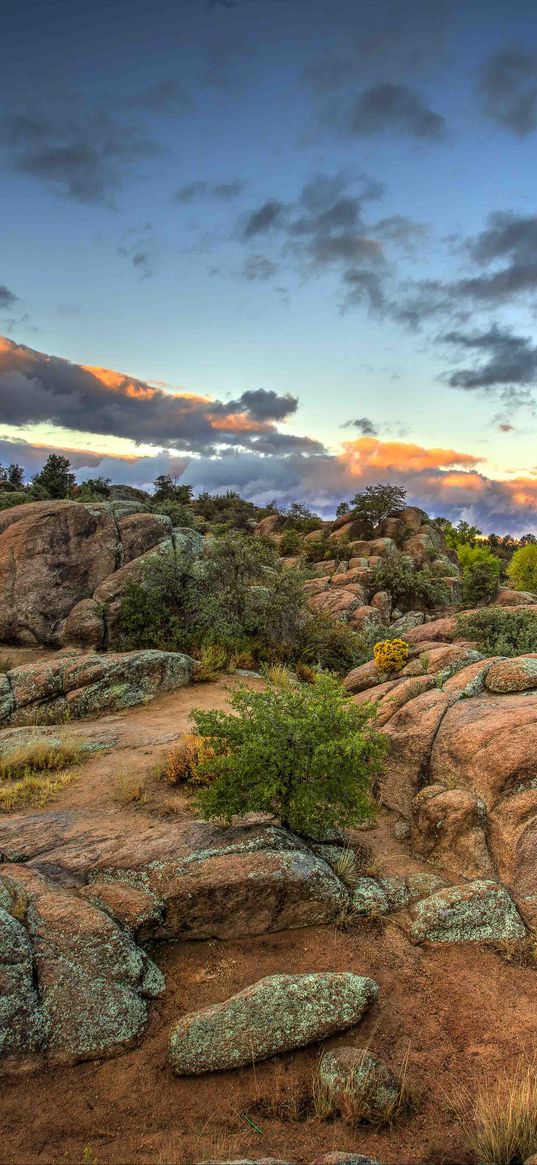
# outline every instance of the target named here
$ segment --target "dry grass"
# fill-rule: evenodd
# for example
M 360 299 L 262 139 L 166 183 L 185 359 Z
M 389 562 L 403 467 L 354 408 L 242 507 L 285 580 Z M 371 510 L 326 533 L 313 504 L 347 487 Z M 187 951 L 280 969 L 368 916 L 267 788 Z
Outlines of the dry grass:
M 334 871 L 343 883 L 351 890 L 355 887 L 360 875 L 356 855 L 353 849 L 349 847 L 342 847 L 341 852 L 331 863 Z
M 79 764 L 82 758 L 81 746 L 77 743 L 65 741 L 59 743 L 36 741 L 12 750 L 0 756 L 0 813 L 11 812 L 29 805 L 42 805 L 51 799 L 76 776 L 76 771 L 72 771 L 73 767 Z
M 484 1076 L 474 1095 L 462 1091 L 456 1098 L 454 1106 L 465 1133 L 472 1156 L 482 1165 L 520 1165 L 537 1150 L 537 1063 L 534 1059 L 530 1064 L 520 1061 L 513 1069 Z
M 222 674 L 228 670 L 228 655 L 224 648 L 216 645 L 208 645 L 201 648 L 200 659 L 196 662 L 194 670 L 194 682 L 212 682 L 218 680 Z
M 338 1114 L 351 1126 L 366 1124 L 379 1128 L 391 1128 L 404 1116 L 408 1115 L 415 1110 L 418 1101 L 409 1086 L 408 1073 L 409 1047 L 394 1072 L 394 1077 L 397 1082 L 397 1089 L 392 1099 L 379 1105 L 377 1097 L 378 1086 L 373 1078 L 361 1073 L 359 1067 L 350 1076 L 345 1088 L 335 1090 L 328 1085 L 321 1075 L 319 1065 L 312 1081 L 313 1108 L 318 1119 L 326 1120 Z M 363 1049 L 363 1059 L 369 1052 L 369 1046 Z
M 296 678 L 292 671 L 283 664 L 274 664 L 267 668 L 265 674 L 267 679 L 275 686 L 283 688 L 288 688 L 296 684 Z
M 148 799 L 148 792 L 147 787 L 148 779 L 146 775 L 138 776 L 129 772 L 121 769 L 117 774 L 114 798 L 122 805 L 136 803 L 142 805 L 146 804 Z
M 59 744 L 45 741 L 35 741 L 16 748 L 0 756 L 0 782 L 14 781 L 45 772 L 55 772 L 66 769 L 79 763 L 81 758 L 81 748 L 79 744 L 63 741 Z
M 212 759 L 215 754 L 207 739 L 196 734 L 191 733 L 185 735 L 177 745 L 169 751 L 164 760 L 158 767 L 156 774 L 157 778 L 165 781 L 172 786 L 184 784 L 205 785 L 209 783 L 211 779 L 200 773 L 199 767 Z
M 8 655 L 0 655 L 0 674 L 6 673 L 11 670 L 14 666 L 14 662 L 13 658 Z

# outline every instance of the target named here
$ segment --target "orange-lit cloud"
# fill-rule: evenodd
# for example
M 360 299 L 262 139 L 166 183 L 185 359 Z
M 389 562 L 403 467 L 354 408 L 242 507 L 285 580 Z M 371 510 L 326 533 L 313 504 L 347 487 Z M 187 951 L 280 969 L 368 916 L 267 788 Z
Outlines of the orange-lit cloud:
M 437 448 L 425 448 L 416 444 L 398 441 L 385 441 L 369 436 L 365 436 L 344 443 L 340 459 L 348 468 L 353 475 L 359 477 L 367 473 L 372 469 L 388 472 L 418 473 L 428 469 L 447 469 L 453 467 L 474 468 L 483 458 L 451 449 Z

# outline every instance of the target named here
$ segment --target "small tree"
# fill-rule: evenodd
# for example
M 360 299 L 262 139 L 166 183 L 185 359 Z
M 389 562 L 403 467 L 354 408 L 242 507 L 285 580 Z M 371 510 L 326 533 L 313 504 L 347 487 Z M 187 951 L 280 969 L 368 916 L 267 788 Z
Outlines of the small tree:
M 23 467 L 12 462 L 7 468 L 0 465 L 0 483 L 8 487 L 14 491 L 19 491 L 23 489 L 24 485 L 24 471 Z
M 487 547 L 465 544 L 458 547 L 458 555 L 462 572 L 462 598 L 465 603 L 472 604 L 491 601 L 496 596 L 502 567 L 500 559 L 495 556 Z
M 523 591 L 537 592 L 537 545 L 533 543 L 528 543 L 515 551 L 507 568 L 507 575 L 516 590 Z
M 380 483 L 373 486 L 369 486 L 362 492 L 358 492 L 351 500 L 352 518 L 361 519 L 368 524 L 371 532 L 383 521 L 390 516 L 397 516 L 402 512 L 405 506 L 406 492 L 403 488 L 386 483 Z
M 188 484 L 177 484 L 177 480 L 168 474 L 160 474 L 153 483 L 154 487 L 153 501 L 157 503 L 168 501 L 173 501 L 185 505 L 190 505 L 193 495 L 193 487 Z
M 71 462 L 65 457 L 58 454 L 51 454 L 46 461 L 41 471 L 33 479 L 34 484 L 44 490 L 51 499 L 60 499 L 69 498 L 75 484 L 75 476 L 71 471 Z
M 208 742 L 215 755 L 200 767 L 201 776 L 213 777 L 212 783 L 200 794 L 199 803 L 204 817 L 227 821 L 251 812 L 268 812 L 293 831 L 312 836 L 334 827 L 355 825 L 374 814 L 374 804 L 371 793 L 372 778 L 380 773 L 389 742 L 370 726 L 374 711 L 369 704 L 354 705 L 334 675 L 318 675 L 313 685 L 288 683 L 255 692 L 241 686 L 229 699 L 232 712 L 195 710 L 192 714 L 197 733 Z
M 76 490 L 76 499 L 82 502 L 87 501 L 105 501 L 110 495 L 110 491 L 111 479 L 102 477 L 90 478 L 78 486 Z

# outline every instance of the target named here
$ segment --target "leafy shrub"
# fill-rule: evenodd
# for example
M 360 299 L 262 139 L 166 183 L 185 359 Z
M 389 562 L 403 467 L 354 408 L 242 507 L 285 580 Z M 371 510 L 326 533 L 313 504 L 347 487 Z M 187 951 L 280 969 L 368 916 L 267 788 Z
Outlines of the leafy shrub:
M 33 499 L 25 493 L 21 492 L 2 492 L 0 495 L 0 511 L 16 506 L 27 503 Z
M 463 544 L 458 549 L 458 557 L 462 572 L 462 597 L 464 602 L 472 604 L 491 601 L 497 594 L 502 562 L 485 547 Z
M 371 727 L 373 711 L 370 705 L 355 706 L 334 676 L 326 674 L 318 677 L 313 685 L 298 684 L 274 687 L 254 692 L 243 687 L 234 692 L 230 701 L 232 712 L 195 710 L 191 716 L 198 734 L 206 739 L 215 752 L 214 758 L 200 765 L 200 775 L 214 778 L 199 796 L 199 805 L 205 818 L 228 821 L 251 812 L 268 812 L 292 830 L 315 836 L 322 821 L 322 829 L 356 824 L 373 815 L 374 806 L 371 794 L 371 781 L 381 770 L 388 742 Z
M 281 554 L 285 556 L 297 554 L 300 548 L 301 539 L 298 532 L 294 529 L 287 529 L 282 535 L 279 548 Z
M 346 623 L 335 621 L 326 614 L 319 613 L 309 615 L 303 624 L 301 641 L 297 654 L 300 661 L 304 664 L 343 675 L 348 673 L 351 669 L 370 658 L 371 645 L 364 634 L 356 631 Z
M 409 646 L 407 642 L 400 638 L 395 638 L 391 640 L 380 641 L 374 644 L 374 657 L 375 663 L 380 672 L 399 672 L 405 665 L 408 659 L 409 651 Z
M 433 564 L 425 564 L 416 571 L 414 561 L 409 555 L 397 551 L 382 559 L 375 569 L 373 577 L 374 590 L 386 590 L 391 594 L 394 605 L 406 611 L 416 607 L 422 607 L 428 610 L 445 606 L 449 599 L 449 592 L 439 572 L 444 567 L 437 567 Z
M 516 590 L 523 591 L 537 592 L 537 544 L 530 543 L 517 549 L 513 555 L 507 569 L 507 576 Z
M 181 527 L 187 527 L 192 528 L 195 524 L 195 518 L 192 508 L 176 500 L 170 499 L 152 500 L 151 508 L 154 513 L 166 516 L 170 519 L 174 528 Z
M 384 520 L 389 516 L 397 516 L 402 513 L 405 506 L 406 492 L 403 488 L 386 483 L 379 484 L 367 487 L 364 491 L 356 494 L 350 502 L 352 519 L 361 519 L 366 523 L 370 533 Z
M 537 611 L 515 609 L 511 610 L 492 606 L 467 615 L 459 615 L 458 620 L 459 631 L 464 637 L 475 641 L 479 649 L 486 655 L 514 656 L 537 651 Z
M 217 680 L 226 669 L 229 662 L 228 654 L 223 647 L 213 643 L 201 645 L 200 659 L 196 664 L 194 672 L 194 678 L 195 682 L 209 682 Z

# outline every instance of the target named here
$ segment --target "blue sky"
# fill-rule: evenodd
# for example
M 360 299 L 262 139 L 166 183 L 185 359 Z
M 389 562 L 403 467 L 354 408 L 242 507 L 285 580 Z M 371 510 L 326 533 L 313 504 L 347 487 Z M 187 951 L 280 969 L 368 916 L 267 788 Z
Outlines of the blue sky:
M 537 211 L 534 192 L 537 131 L 537 19 L 530 3 L 368 3 L 327 0 L 189 0 L 155 3 L 6 0 L 0 54 L 4 96 L 0 125 L 0 331 L 9 340 L 0 353 L 0 461 L 21 460 L 31 474 L 50 446 L 74 451 L 80 478 L 100 472 L 146 485 L 162 467 L 174 466 L 199 488 L 239 488 L 257 500 L 303 498 L 330 512 L 339 498 L 376 479 L 401 480 L 425 509 L 477 519 L 488 530 L 537 530 L 535 301 L 537 293 Z M 211 442 L 176 410 L 167 430 L 147 416 L 146 382 L 168 395 L 194 394 L 218 404 Z M 126 415 L 125 386 L 106 384 L 114 405 L 99 424 L 92 386 L 80 374 L 79 365 L 128 373 L 144 416 Z M 162 416 L 160 396 L 149 407 Z

